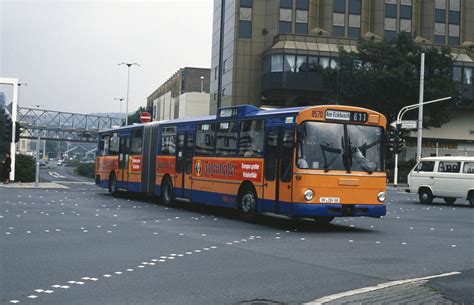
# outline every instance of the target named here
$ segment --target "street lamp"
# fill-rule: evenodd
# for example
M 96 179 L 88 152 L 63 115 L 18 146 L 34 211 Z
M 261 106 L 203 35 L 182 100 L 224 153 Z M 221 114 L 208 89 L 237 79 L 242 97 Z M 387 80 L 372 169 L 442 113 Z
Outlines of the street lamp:
M 128 68 L 127 86 L 127 90 L 126 107 L 126 113 L 125 126 L 128 126 L 128 114 L 129 96 L 129 89 L 130 71 L 130 67 L 135 65 L 136 66 L 141 66 L 137 63 L 132 63 L 123 62 L 118 64 L 119 65 L 126 65 Z
M 28 86 L 28 83 L 24 82 L 26 83 L 20 83 L 20 82 L 16 85 L 18 85 L 18 90 L 17 101 L 17 105 L 19 108 L 20 94 L 20 90 L 19 90 L 21 86 Z
M 396 124 L 397 132 L 398 132 L 400 127 L 402 123 L 402 119 L 405 113 L 411 110 L 413 110 L 420 107 L 420 106 L 434 103 L 450 99 L 453 97 L 446 97 L 441 99 L 431 100 L 426 102 L 409 105 L 402 108 L 399 112 L 397 116 Z M 395 155 L 395 159 L 394 178 L 394 186 L 396 186 L 398 182 L 398 151 Z M 421 152 L 421 142 L 420 140 L 416 145 L 420 145 L 420 147 L 417 147 L 417 151 Z M 419 155 L 421 158 L 421 153 Z
M 202 94 L 203 90 L 204 76 L 202 76 L 200 77 L 201 81 L 201 89 L 200 91 Z
M 114 98 L 114 100 L 118 100 L 120 103 L 120 118 L 123 123 L 122 105 L 122 101 L 125 99 L 123 98 Z

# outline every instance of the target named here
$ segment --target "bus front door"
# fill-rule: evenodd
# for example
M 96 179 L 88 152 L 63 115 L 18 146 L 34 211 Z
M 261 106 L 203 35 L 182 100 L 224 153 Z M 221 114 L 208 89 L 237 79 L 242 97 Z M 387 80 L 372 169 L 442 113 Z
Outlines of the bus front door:
M 119 148 L 119 157 L 118 166 L 119 172 L 117 176 L 117 186 L 121 188 L 126 189 L 128 188 L 128 171 L 130 139 L 128 136 L 123 136 L 125 137 L 120 137 Z
M 264 204 L 263 211 L 267 213 L 286 214 L 288 215 L 292 213 L 291 205 L 292 199 L 292 167 L 294 140 L 294 129 L 285 127 L 276 127 L 267 131 L 265 139 L 266 144 L 265 155 L 264 180 Z
M 191 199 L 191 195 L 192 181 L 191 177 L 192 175 L 192 162 L 194 143 L 194 135 L 190 132 L 186 132 L 184 133 L 179 133 L 177 136 L 176 165 L 176 170 L 175 191 L 175 195 L 179 197 Z

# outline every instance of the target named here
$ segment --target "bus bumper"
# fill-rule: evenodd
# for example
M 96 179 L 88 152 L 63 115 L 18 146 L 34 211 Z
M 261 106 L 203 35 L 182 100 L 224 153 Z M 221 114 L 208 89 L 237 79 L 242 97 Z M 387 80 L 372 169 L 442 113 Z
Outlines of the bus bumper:
M 293 206 L 293 216 L 299 218 L 315 217 L 322 216 L 341 217 L 348 216 L 359 217 L 363 216 L 370 217 L 380 217 L 386 215 L 386 206 L 382 204 L 378 205 L 365 205 L 361 204 L 357 205 L 339 204 L 302 204 L 295 203 Z

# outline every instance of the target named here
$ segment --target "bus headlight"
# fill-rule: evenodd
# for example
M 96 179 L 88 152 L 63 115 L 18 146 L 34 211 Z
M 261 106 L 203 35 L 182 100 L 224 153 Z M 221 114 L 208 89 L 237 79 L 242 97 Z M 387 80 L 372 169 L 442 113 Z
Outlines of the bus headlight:
M 379 192 L 377 196 L 379 202 L 384 202 L 386 198 L 386 196 L 385 192 Z
M 312 200 L 314 196 L 314 192 L 312 190 L 308 189 L 309 190 L 304 191 L 304 198 L 306 201 L 310 201 Z

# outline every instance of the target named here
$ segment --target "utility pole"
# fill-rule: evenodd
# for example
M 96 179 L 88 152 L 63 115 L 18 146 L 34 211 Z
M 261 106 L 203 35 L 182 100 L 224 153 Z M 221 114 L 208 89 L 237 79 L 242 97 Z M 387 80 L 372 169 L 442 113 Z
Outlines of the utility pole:
M 114 98 L 114 100 L 118 100 L 120 104 L 120 116 L 122 123 L 121 121 L 121 125 L 123 124 L 123 120 L 122 105 L 122 100 L 123 102 L 124 98 Z
M 127 89 L 126 106 L 126 110 L 125 126 L 128 126 L 128 115 L 129 97 L 129 90 L 130 72 L 130 67 L 133 66 L 140 66 L 140 64 L 136 63 L 131 63 L 123 62 L 117 65 L 125 65 L 128 67 L 127 82 Z
M 40 157 L 39 159 L 40 152 L 41 138 L 39 134 L 38 134 L 36 146 L 36 165 L 35 184 L 35 188 L 38 188 L 39 186 L 39 175 L 40 161 Z M 44 155 L 44 152 L 43 153 Z
M 417 150 L 416 159 L 418 162 L 421 158 L 422 152 L 422 140 L 423 118 L 423 109 L 424 87 L 424 73 L 425 57 L 425 53 L 421 53 L 420 77 L 419 99 L 418 114 L 417 138 Z

